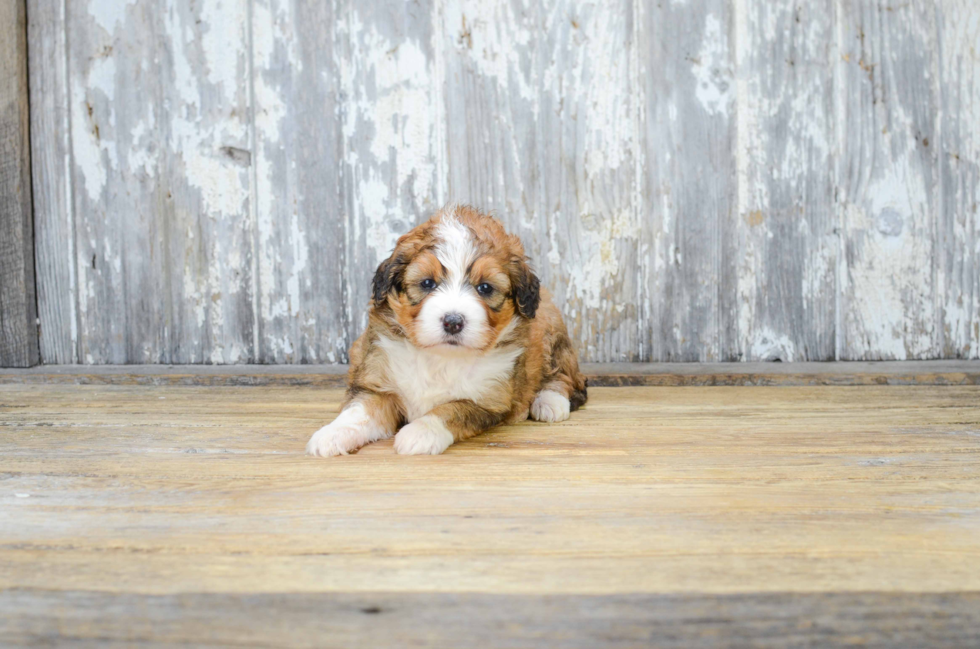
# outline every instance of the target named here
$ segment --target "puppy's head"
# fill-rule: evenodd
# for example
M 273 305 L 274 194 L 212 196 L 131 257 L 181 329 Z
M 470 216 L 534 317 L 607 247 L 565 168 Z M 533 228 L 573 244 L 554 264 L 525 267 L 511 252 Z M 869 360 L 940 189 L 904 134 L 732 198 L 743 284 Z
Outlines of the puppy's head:
M 400 238 L 391 256 L 378 267 L 373 284 L 373 296 L 376 307 L 388 306 L 414 346 L 444 352 L 487 351 L 522 319 L 533 319 L 539 302 L 539 282 L 528 266 L 522 244 L 516 236 L 507 234 L 498 221 L 471 208 L 454 206 L 443 209 L 429 220 Z

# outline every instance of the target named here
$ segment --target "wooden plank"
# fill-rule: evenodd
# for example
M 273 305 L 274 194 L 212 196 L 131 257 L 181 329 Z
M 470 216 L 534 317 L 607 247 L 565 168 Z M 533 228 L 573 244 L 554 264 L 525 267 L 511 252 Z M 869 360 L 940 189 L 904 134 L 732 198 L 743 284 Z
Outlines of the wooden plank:
M 0 384 L 40 384 L 53 383 L 83 385 L 200 386 L 313 386 L 327 388 L 345 388 L 347 373 L 347 365 L 195 365 L 171 366 L 145 364 L 141 365 L 106 365 L 92 366 L 84 365 L 42 366 L 25 370 L 0 369 Z
M 157 49 L 162 29 L 157 24 L 163 9 L 155 3 L 121 6 L 107 3 L 85 2 L 66 4 L 67 57 L 72 153 L 71 181 L 75 231 L 78 295 L 78 357 L 84 363 L 159 362 L 169 360 L 168 312 L 170 307 L 164 220 L 159 216 L 167 199 L 164 135 L 157 128 L 168 113 L 162 110 L 162 84 L 147 81 L 164 79 L 164 64 Z
M 834 1 L 828 0 L 804 3 L 789 1 L 759 2 L 743 1 L 736 3 L 738 118 L 738 334 L 742 360 L 827 361 L 835 359 L 838 244 L 834 168 L 835 127 L 834 80 L 835 38 Z
M 749 362 L 736 364 L 726 363 L 586 363 L 581 366 L 590 386 L 792 386 L 924 385 L 980 385 L 980 364 L 970 361 L 911 361 L 907 362 L 776 363 Z M 87 385 L 123 385 L 254 386 L 305 385 L 337 388 L 345 385 L 347 369 L 346 365 L 239 365 L 211 366 L 194 365 L 176 366 L 145 365 L 137 366 L 45 366 L 30 369 L 0 370 L 0 384 L 36 384 L 57 383 Z
M 640 360 L 679 361 L 739 360 L 737 327 L 737 260 L 735 135 L 735 52 L 730 38 L 733 16 L 731 4 L 720 0 L 698 0 L 686 3 L 636 3 L 641 12 L 639 19 L 641 116 L 643 127 L 642 149 L 646 152 L 642 179 L 641 220 L 643 227 L 641 271 L 644 332 Z
M 940 3 L 941 87 L 942 109 L 940 162 L 942 178 L 941 212 L 937 242 L 938 290 L 943 291 L 941 296 L 943 345 L 942 356 L 949 358 L 980 358 L 980 217 L 977 212 L 980 201 L 980 6 L 969 0 L 947 0 Z
M 342 195 L 347 218 L 346 273 L 345 281 L 350 338 L 356 337 L 365 328 L 374 270 L 392 252 L 397 237 L 423 220 L 446 201 L 444 187 L 440 78 L 433 45 L 434 3 L 430 0 L 407 3 L 372 3 L 338 0 L 336 7 L 338 37 L 342 54 L 338 58 L 343 136 Z
M 330 627 L 323 641 L 352 646 L 396 632 L 452 644 L 462 629 L 477 646 L 499 646 L 492 638 L 510 639 L 513 646 L 610 638 L 630 645 L 658 631 L 685 647 L 697 642 L 770 639 L 774 646 L 841 638 L 894 645 L 975 645 L 980 584 L 980 475 L 980 387 L 720 388 L 596 388 L 586 407 L 558 426 L 525 422 L 467 440 L 437 457 L 397 457 L 388 441 L 328 462 L 303 456 L 306 436 L 336 412 L 343 391 L 298 387 L 234 388 L 28 385 L 0 387 L 0 474 L 5 475 L 0 517 L 18 524 L 0 526 L 1 644 L 28 643 L 47 632 L 50 641 L 224 644 L 232 643 L 301 644 Z
M 980 353 L 980 282 L 977 157 L 976 11 L 967 0 L 889 6 L 842 0 L 805 4 L 707 1 L 653 4 L 623 0 L 601 7 L 579 2 L 327 3 L 311 7 L 287 0 L 137 4 L 29 0 L 33 138 L 41 356 L 48 362 L 344 362 L 349 341 L 361 330 L 372 270 L 400 234 L 449 198 L 490 207 L 527 241 L 535 264 L 562 306 L 584 360 L 677 360 L 977 358 Z
M 165 644 L 171 646 L 255 645 L 284 647 L 423 646 L 452 648 L 515 647 L 580 648 L 649 646 L 653 637 L 658 647 L 728 647 L 847 646 L 859 639 L 862 646 L 899 647 L 965 647 L 980 644 L 980 593 L 953 593 L 934 595 L 882 593 L 741 595 L 566 595 L 545 597 L 480 594 L 357 593 L 252 595 L 201 593 L 157 596 L 79 591 L 52 593 L 41 590 L 14 589 L 0 593 L 0 605 L 7 614 L 0 621 L 0 638 L 9 646 L 44 644 L 118 646 Z
M 22 523 L 0 539 L 0 560 L 4 566 L 2 638 L 5 644 L 36 642 L 39 635 L 65 642 L 214 643 L 250 642 L 297 646 L 330 627 L 329 642 L 426 638 L 431 645 L 559 643 L 603 638 L 628 644 L 660 632 L 684 647 L 732 637 L 779 646 L 788 639 L 885 638 L 890 645 L 960 646 L 975 637 L 976 592 L 929 593 L 937 575 L 969 589 L 971 557 L 976 555 L 976 522 L 961 515 L 978 497 L 975 475 L 965 470 L 978 451 L 969 434 L 980 421 L 975 393 L 837 390 L 789 395 L 791 391 L 688 391 L 671 400 L 650 389 L 638 393 L 594 391 L 592 403 L 579 416 L 598 415 L 583 428 L 526 425 L 454 448 L 452 462 L 430 462 L 425 475 L 393 458 L 386 446 L 337 462 L 325 477 L 319 463 L 280 449 L 321 407 L 334 408 L 340 395 L 292 389 L 243 399 L 232 391 L 144 390 L 74 390 L 64 393 L 4 392 L 2 421 L 11 445 L 0 450 L 0 464 L 17 495 L 7 501 Z M 692 569 L 692 561 L 713 568 L 679 590 L 619 594 L 610 590 L 665 571 L 674 579 Z M 794 563 L 806 566 L 791 591 L 750 591 Z M 637 420 L 672 423 L 643 440 L 629 432 Z M 679 551 L 670 546 L 679 526 L 700 538 Z M 741 577 L 739 594 L 702 592 Z M 908 572 L 909 562 L 934 569 L 932 580 Z M 906 537 L 910 528 L 920 535 L 891 545 L 881 540 Z M 814 444 L 812 426 L 831 431 Z M 536 506 L 521 512 L 528 491 Z
M 445 52 L 447 145 L 449 150 L 449 194 L 455 199 L 493 209 L 512 231 L 523 237 L 535 268 L 565 314 L 566 323 L 584 361 L 635 360 L 639 326 L 637 272 L 639 230 L 634 200 L 636 177 L 633 152 L 637 141 L 633 88 L 636 81 L 632 2 L 624 0 L 603 5 L 564 1 L 549 3 L 471 2 L 449 4 L 443 16 L 441 40 Z
M 245 0 L 229 3 L 210 0 L 191 6 L 161 2 L 122 6 L 97 2 L 70 4 L 68 10 L 72 142 L 79 288 L 80 359 L 86 363 L 127 362 L 236 362 L 252 359 L 252 313 L 250 284 L 251 236 L 249 205 L 247 6 Z
M 537 121 L 540 198 L 538 210 L 548 223 L 548 262 L 552 267 L 550 283 L 558 292 L 558 302 L 582 361 L 621 361 L 637 359 L 638 316 L 636 300 L 639 295 L 636 268 L 639 244 L 638 208 L 634 151 L 639 142 L 634 91 L 640 75 L 636 67 L 633 3 L 628 0 L 593 4 L 570 0 L 544 4 L 541 19 L 546 33 L 537 43 L 541 93 Z
M 451 199 L 492 211 L 512 231 L 521 236 L 534 267 L 548 286 L 561 294 L 562 288 L 551 281 L 547 242 L 541 234 L 548 231 L 548 220 L 540 210 L 540 189 L 539 146 L 536 116 L 539 112 L 541 90 L 538 39 L 532 37 L 541 21 L 539 3 L 465 0 L 447 4 L 439 15 L 439 48 L 446 88 L 444 95 L 445 109 L 448 193 Z
M 39 359 L 34 269 L 28 100 L 27 29 L 26 7 L 22 0 L 11 0 L 0 5 L 0 367 L 35 365 Z
M 939 211 L 939 63 L 935 7 L 928 3 L 892 5 L 843 0 L 839 4 L 839 145 L 842 152 L 838 169 L 840 215 L 845 246 L 842 267 L 841 307 L 843 312 L 840 360 L 934 358 L 940 354 L 942 342 L 933 252 Z
M 343 156 L 339 95 L 338 38 L 337 20 L 332 2 L 308 3 L 286 0 L 256 0 L 252 7 L 255 113 L 255 189 L 257 236 L 256 248 L 257 262 L 258 362 L 272 363 L 312 363 L 335 362 L 345 359 L 350 342 L 344 291 L 346 213 L 340 201 L 341 176 L 338 172 Z M 366 277 L 370 269 L 354 269 Z
M 241 363 L 255 360 L 252 272 L 255 224 L 252 220 L 250 109 L 249 0 L 202 0 L 188 4 L 179 0 L 164 0 L 159 56 L 170 63 L 163 72 L 164 85 L 159 120 L 166 158 L 166 194 L 155 214 L 166 230 L 166 274 L 171 304 L 165 331 L 170 335 L 167 363 Z
M 72 191 L 70 125 L 66 46 L 67 42 L 65 19 L 66 3 L 59 0 L 28 0 L 28 40 L 30 67 L 31 158 L 33 175 L 34 222 L 40 354 L 42 363 L 77 363 L 78 326 L 75 238 Z

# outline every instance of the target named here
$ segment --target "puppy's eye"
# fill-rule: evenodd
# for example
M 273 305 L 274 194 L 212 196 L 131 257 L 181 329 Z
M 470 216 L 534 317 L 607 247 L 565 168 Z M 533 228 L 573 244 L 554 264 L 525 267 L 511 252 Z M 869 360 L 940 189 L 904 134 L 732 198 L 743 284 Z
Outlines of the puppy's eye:
M 487 283 L 481 283 L 476 287 L 476 291 L 483 296 L 488 296 L 494 292 L 494 287 Z
M 420 283 L 420 287 L 424 290 L 433 290 L 437 286 L 436 282 L 432 279 L 425 279 Z

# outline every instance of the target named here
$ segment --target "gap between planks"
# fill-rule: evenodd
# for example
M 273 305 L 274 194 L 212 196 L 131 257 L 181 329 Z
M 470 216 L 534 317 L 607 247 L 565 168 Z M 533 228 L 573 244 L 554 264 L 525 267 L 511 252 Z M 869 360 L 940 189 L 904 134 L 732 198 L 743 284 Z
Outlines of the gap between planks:
M 805 386 L 916 385 L 980 385 L 980 361 L 960 360 L 937 361 L 750 363 L 588 363 L 581 366 L 591 387 L 644 386 Z M 24 369 L 0 369 L 0 384 L 49 384 L 243 386 L 306 385 L 324 387 L 343 387 L 346 377 L 347 365 L 50 365 Z

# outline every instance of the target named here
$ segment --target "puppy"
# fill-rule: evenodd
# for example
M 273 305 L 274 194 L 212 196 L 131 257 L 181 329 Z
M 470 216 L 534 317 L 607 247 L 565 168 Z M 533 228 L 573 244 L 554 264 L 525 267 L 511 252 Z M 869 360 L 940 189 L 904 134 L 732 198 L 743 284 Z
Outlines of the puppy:
M 469 207 L 449 206 L 399 239 L 392 255 L 376 269 L 367 329 L 351 348 L 347 397 L 338 418 L 312 435 L 306 449 L 311 456 L 345 455 L 369 443 L 395 435 L 394 448 L 399 454 L 440 454 L 453 444 L 497 425 L 522 421 L 528 417 L 545 422 L 562 421 L 587 401 L 586 384 L 559 311 L 530 269 L 520 239 L 507 233 L 498 221 Z

